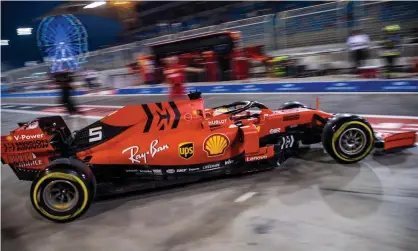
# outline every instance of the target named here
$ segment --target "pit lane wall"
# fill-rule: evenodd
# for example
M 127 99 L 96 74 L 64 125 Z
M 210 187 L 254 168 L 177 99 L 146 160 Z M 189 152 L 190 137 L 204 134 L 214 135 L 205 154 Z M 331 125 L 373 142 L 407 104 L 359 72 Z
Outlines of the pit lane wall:
M 187 84 L 187 91 L 193 91 L 197 90 L 203 93 L 218 94 L 258 93 L 342 93 L 353 92 L 394 93 L 418 93 L 418 79 L 399 79 L 395 80 L 339 81 L 315 82 L 281 82 L 261 83 L 257 82 L 237 83 L 202 84 L 203 83 Z M 147 86 L 123 88 L 109 91 L 96 92 L 79 90 L 72 93 L 76 96 L 83 95 L 161 95 L 169 93 L 169 86 Z M 2 98 L 23 97 L 52 97 L 60 95 L 60 91 L 41 91 L 37 92 L 17 93 L 7 94 L 9 93 L 2 93 Z

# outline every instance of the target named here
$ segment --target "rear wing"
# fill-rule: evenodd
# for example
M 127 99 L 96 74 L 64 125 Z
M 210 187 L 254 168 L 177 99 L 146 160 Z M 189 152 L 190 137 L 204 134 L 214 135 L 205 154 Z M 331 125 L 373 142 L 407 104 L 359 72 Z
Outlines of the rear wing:
M 18 123 L 19 127 L 12 131 L 7 135 L 1 137 L 1 158 L 2 164 L 8 164 L 20 180 L 33 180 L 39 172 L 44 169 L 49 162 L 57 156 L 60 156 L 60 146 L 71 134 L 63 119 L 57 115 L 52 117 L 39 118 L 27 123 Z

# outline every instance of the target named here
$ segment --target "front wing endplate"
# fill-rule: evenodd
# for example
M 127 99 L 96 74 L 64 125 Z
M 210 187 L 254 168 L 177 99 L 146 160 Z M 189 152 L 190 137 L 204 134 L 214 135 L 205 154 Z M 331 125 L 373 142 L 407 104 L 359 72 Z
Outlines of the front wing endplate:
M 412 147 L 416 146 L 416 139 L 417 141 L 416 133 L 412 131 L 410 132 L 392 133 L 380 132 L 376 131 L 378 132 L 375 132 L 375 140 L 376 138 L 375 147 L 379 150 L 387 151 L 390 150 L 399 149 Z

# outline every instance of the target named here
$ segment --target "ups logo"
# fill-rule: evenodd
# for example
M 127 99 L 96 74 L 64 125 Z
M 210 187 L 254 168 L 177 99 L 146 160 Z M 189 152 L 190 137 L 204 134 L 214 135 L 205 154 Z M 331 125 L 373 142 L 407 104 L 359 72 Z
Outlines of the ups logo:
M 186 142 L 179 144 L 178 148 L 179 156 L 185 159 L 187 159 L 191 158 L 194 154 L 194 144 L 191 142 Z

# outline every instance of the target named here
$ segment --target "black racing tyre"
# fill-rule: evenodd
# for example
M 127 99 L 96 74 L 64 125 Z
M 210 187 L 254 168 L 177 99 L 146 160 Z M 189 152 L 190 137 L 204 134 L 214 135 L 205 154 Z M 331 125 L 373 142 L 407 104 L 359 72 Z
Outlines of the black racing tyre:
M 308 107 L 304 104 L 300 102 L 296 101 L 289 101 L 285 103 L 278 109 L 281 110 L 291 109 L 298 108 L 306 108 Z
M 68 222 L 76 219 L 86 212 L 94 198 L 95 184 L 94 182 L 87 180 L 87 176 L 78 172 L 68 167 L 64 166 L 52 169 L 42 173 L 32 183 L 30 195 L 32 204 L 35 209 L 40 215 L 49 220 L 60 223 Z
M 355 115 L 338 115 L 328 121 L 323 130 L 322 139 L 323 146 L 327 153 L 338 162 L 346 164 L 358 162 L 369 155 L 374 146 L 374 133 L 370 124 L 360 117 Z

